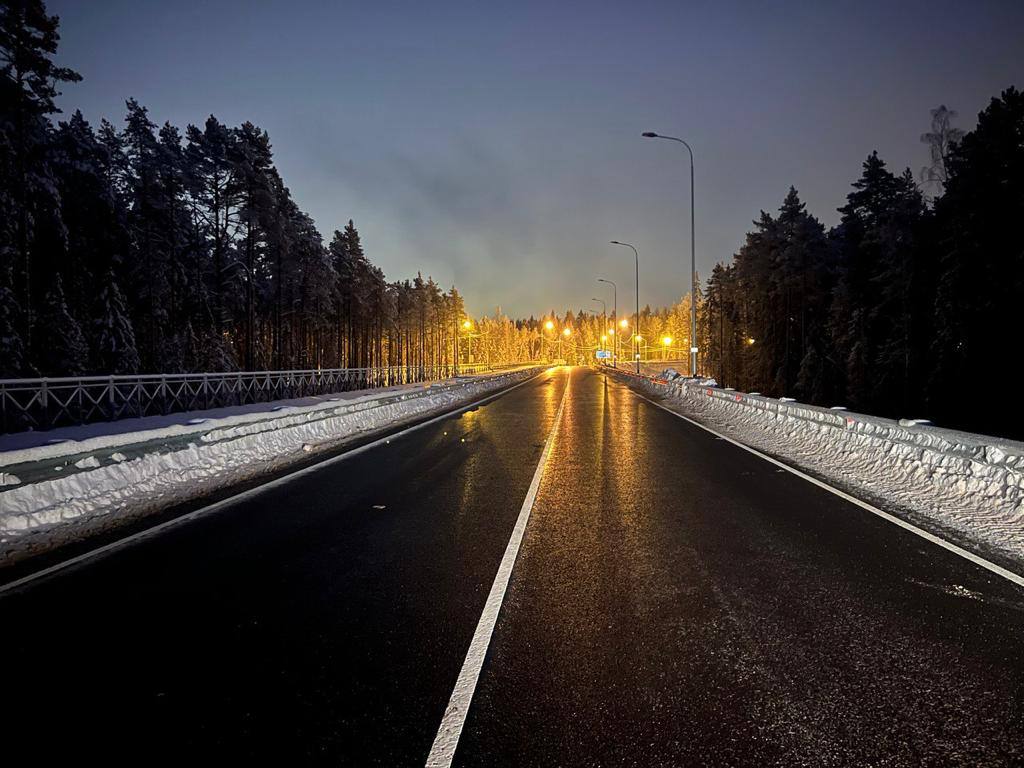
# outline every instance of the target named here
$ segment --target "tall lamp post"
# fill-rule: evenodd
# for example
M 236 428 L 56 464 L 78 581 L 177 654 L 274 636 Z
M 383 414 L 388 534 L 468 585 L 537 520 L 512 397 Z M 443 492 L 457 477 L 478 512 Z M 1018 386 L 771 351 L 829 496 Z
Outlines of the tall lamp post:
M 468 351 L 467 362 L 468 366 L 473 364 L 472 343 L 472 320 L 466 319 L 463 323 L 463 327 L 467 333 Z
M 599 336 L 601 343 L 601 348 L 603 351 L 605 335 L 604 331 L 607 321 L 606 302 L 602 299 L 593 296 L 592 301 L 597 302 L 602 304 L 602 332 Z
M 636 272 L 635 276 L 636 304 L 636 311 L 634 325 L 634 357 L 636 361 L 636 372 L 640 374 L 639 346 L 635 339 L 639 332 L 639 278 L 638 253 L 636 248 L 631 244 L 613 240 L 611 244 L 628 247 L 633 250 L 635 257 L 635 264 Z
M 646 138 L 658 138 L 677 142 L 683 144 L 688 150 L 690 162 L 691 210 L 691 334 L 690 357 L 690 377 L 696 377 L 697 371 L 697 353 L 698 349 L 697 342 L 696 316 L 697 282 L 695 263 L 695 228 L 694 205 L 694 166 L 692 149 L 688 143 L 681 138 L 660 135 L 654 132 L 645 132 L 641 135 Z
M 598 281 L 612 285 L 613 289 L 613 314 L 617 321 L 618 318 L 617 311 L 617 285 L 612 281 L 599 278 Z M 614 336 L 613 352 L 613 367 L 617 367 L 618 351 L 618 334 L 615 334 L 614 329 L 611 329 Z

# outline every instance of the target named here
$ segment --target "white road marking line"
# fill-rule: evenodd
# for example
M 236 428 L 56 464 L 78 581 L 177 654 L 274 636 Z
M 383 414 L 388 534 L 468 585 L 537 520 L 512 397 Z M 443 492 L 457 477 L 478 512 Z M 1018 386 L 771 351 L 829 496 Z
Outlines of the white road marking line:
M 192 521 L 246 500 L 265 491 L 362 453 L 389 441 L 489 402 L 544 375 L 546 370 L 524 381 L 478 400 L 370 442 L 224 499 L 181 516 L 177 517 L 63 561 L 0 586 L 0 595 L 41 579 L 155 536 L 169 529 Z
M 553 445 L 569 390 L 571 375 L 570 370 L 559 406 L 553 424 L 496 575 L 441 723 L 426 762 L 426 768 L 449 768 L 454 757 L 498 616 L 525 531 Z
M 1024 587 L 1024 577 L 1015 573 L 953 543 L 945 540 L 894 515 L 884 511 L 870 504 L 746 445 L 657 402 L 630 388 L 636 396 L 659 408 L 712 434 L 825 490 L 937 545 L 1015 584 Z

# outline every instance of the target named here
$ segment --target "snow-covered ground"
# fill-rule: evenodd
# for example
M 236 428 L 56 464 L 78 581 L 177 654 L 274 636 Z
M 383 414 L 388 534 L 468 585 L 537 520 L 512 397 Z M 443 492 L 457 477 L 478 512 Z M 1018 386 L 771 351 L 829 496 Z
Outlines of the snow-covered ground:
M 497 375 L 467 377 L 438 383 L 412 385 L 74 427 L 50 431 L 0 436 L 0 564 L 133 518 L 193 499 L 266 473 L 358 437 L 449 409 L 534 375 L 542 369 L 526 368 Z
M 730 437 L 784 461 L 917 524 L 992 555 L 1024 564 L 1024 443 L 939 428 L 910 419 L 897 421 L 849 412 L 844 409 L 809 406 L 785 398 L 777 399 L 716 388 L 713 383 L 676 378 L 660 373 L 648 378 L 620 373 L 645 391 L 663 397 L 680 412 Z

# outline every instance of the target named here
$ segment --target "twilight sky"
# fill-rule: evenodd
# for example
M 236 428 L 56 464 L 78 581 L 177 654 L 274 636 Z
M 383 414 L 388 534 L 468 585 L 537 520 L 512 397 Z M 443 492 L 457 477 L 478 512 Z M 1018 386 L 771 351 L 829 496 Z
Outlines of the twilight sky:
M 806 2 L 555 2 L 219 0 L 48 0 L 48 9 L 62 18 L 60 61 L 80 71 L 85 81 L 66 87 L 61 106 L 122 124 L 125 97 L 137 97 L 157 123 L 200 124 L 210 112 L 231 126 L 248 119 L 270 132 L 277 165 L 299 205 L 313 216 L 326 239 L 352 217 L 360 230 L 368 255 L 392 279 L 430 274 L 445 287 L 456 283 L 474 314 L 491 313 L 497 305 L 513 316 L 537 315 L 552 308 L 596 308 L 590 297 L 607 295 L 597 276 L 618 282 L 620 312 L 633 304 L 633 253 L 607 244 L 610 239 L 632 241 L 641 253 L 640 303 L 667 304 L 687 291 L 689 255 L 688 159 L 683 146 L 639 137 L 647 129 L 688 139 L 696 155 L 697 260 L 702 277 L 737 250 L 759 209 L 775 211 L 792 183 L 816 215 L 830 226 L 865 156 L 875 148 L 892 168 L 920 170 L 928 155 L 918 136 L 929 128 L 929 110 L 943 102 L 960 113 L 959 127 L 973 129 L 977 112 L 1006 86 L 1024 87 L 1024 2 L 981 0 Z

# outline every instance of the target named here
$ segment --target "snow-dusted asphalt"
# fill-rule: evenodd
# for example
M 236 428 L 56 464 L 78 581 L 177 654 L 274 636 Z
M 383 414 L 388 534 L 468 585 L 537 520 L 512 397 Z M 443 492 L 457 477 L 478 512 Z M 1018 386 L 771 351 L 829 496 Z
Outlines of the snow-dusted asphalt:
M 1024 589 L 657 408 L 599 372 L 553 370 L 475 410 L 445 419 L 97 560 L 0 596 L 3 752 L 29 754 L 38 765 L 73 756 L 81 763 L 424 765 L 461 672 L 517 521 L 529 518 L 457 745 L 455 766 L 1015 765 L 1024 761 Z M 533 503 L 524 505 L 546 441 L 551 446 Z

